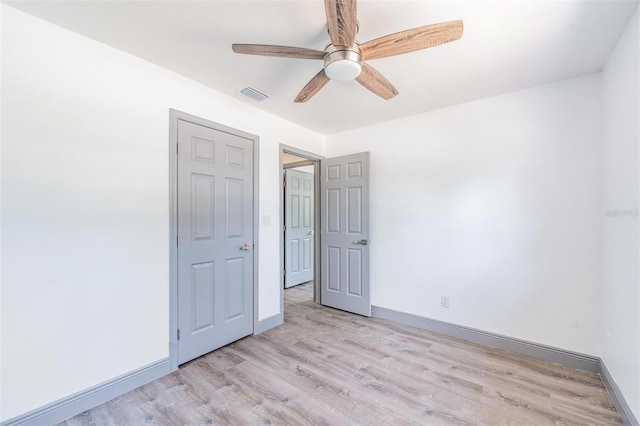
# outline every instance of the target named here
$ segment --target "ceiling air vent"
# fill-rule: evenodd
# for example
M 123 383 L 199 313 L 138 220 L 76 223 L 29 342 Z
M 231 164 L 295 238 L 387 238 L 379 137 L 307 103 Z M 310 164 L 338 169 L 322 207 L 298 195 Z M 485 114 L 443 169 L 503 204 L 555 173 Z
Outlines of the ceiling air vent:
M 255 100 L 260 102 L 265 100 L 269 98 L 270 97 L 266 94 L 255 88 L 249 86 L 241 90 L 240 92 L 245 95 Z

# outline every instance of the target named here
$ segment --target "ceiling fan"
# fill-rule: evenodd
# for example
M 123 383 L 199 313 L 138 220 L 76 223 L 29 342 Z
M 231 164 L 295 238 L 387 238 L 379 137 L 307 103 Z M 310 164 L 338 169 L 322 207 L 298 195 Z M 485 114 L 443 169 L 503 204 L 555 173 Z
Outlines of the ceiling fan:
M 398 94 L 397 89 L 379 72 L 364 61 L 398 55 L 424 49 L 459 39 L 463 31 L 463 22 L 458 20 L 423 26 L 388 35 L 360 44 L 355 39 L 359 28 L 357 18 L 357 0 L 324 0 L 330 42 L 323 51 L 297 47 L 256 44 L 232 44 L 233 51 L 237 53 L 300 59 L 324 60 L 324 68 L 313 77 L 295 98 L 294 102 L 306 102 L 331 80 L 347 81 L 355 79 L 366 88 L 375 94 L 387 100 Z

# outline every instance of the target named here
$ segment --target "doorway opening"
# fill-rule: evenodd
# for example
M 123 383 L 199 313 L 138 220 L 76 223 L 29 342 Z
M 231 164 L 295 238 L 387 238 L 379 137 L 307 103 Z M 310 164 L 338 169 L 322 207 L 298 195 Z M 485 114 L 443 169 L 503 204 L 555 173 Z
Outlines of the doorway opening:
M 280 215 L 281 287 L 281 307 L 284 314 L 284 290 L 289 289 L 320 304 L 319 231 L 320 226 L 319 217 L 319 188 L 320 156 L 281 144 L 280 152 L 281 189 L 280 194 Z
M 286 222 L 285 207 L 287 199 L 285 195 L 285 170 L 299 166 L 313 165 L 313 200 L 312 233 L 308 228 L 307 233 L 313 239 L 310 243 L 313 248 L 312 284 L 305 284 L 309 290 L 307 294 L 313 294 L 313 302 L 326 306 L 366 316 L 371 316 L 371 310 L 369 280 L 369 170 L 370 156 L 368 152 L 356 153 L 328 159 L 299 149 L 280 144 L 280 169 L 281 173 L 280 200 L 280 263 L 281 271 L 280 290 L 281 312 L 285 317 L 284 300 L 287 273 L 285 247 L 286 242 L 285 227 Z M 302 286 L 292 286 L 287 295 L 288 300 L 291 291 Z M 300 203 L 300 199 L 291 203 Z M 302 217 L 298 213 L 298 221 Z

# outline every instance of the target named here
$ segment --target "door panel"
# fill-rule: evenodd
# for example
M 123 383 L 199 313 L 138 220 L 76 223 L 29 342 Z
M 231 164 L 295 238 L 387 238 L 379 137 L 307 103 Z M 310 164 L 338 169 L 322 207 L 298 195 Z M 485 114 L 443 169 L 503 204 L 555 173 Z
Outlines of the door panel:
M 245 180 L 240 179 L 226 178 L 225 204 L 226 208 L 225 216 L 226 220 L 226 238 L 240 238 L 244 235 L 245 218 L 243 214 L 243 205 L 245 204 L 244 189 Z
M 213 234 L 215 227 L 215 214 L 214 210 L 215 202 L 215 177 L 211 176 L 194 173 L 191 175 L 192 181 L 191 192 L 192 207 L 191 205 L 192 223 L 192 240 L 210 240 L 214 238 Z
M 371 316 L 369 284 L 369 220 L 368 216 L 369 174 L 369 153 L 360 153 L 321 161 L 321 200 L 322 204 L 321 245 L 321 304 L 366 316 Z
M 285 289 L 296 285 L 313 280 L 313 231 L 314 227 L 313 220 L 313 207 L 314 191 L 313 187 L 314 177 L 312 173 L 293 169 L 285 169 L 285 261 Z
M 349 295 L 358 296 L 362 297 L 362 252 L 363 251 L 349 248 L 347 249 L 348 269 L 348 287 L 347 291 Z
M 340 292 L 341 288 L 340 281 L 341 276 L 340 269 L 340 258 L 341 260 L 340 251 L 341 251 L 340 247 L 335 247 L 327 246 L 326 249 L 327 256 L 326 260 L 325 265 L 327 271 L 326 275 L 327 281 L 327 290 L 330 292 Z
M 196 264 L 191 266 L 192 301 L 193 308 L 192 315 L 193 320 L 192 327 L 194 331 L 200 331 L 206 328 L 213 326 L 215 321 L 215 312 L 213 308 L 215 301 L 215 280 L 214 276 L 215 266 L 215 262 L 204 262 L 206 263 Z
M 225 320 L 229 320 L 243 315 L 245 311 L 244 306 L 244 286 L 240 285 L 245 281 L 244 277 L 245 261 L 243 257 L 237 257 L 239 258 L 227 259 L 226 264 L 226 272 L 225 287 L 227 299 Z
M 178 362 L 181 364 L 253 333 L 253 251 L 240 249 L 244 244 L 253 244 L 253 140 L 185 121 L 178 120 L 178 326 L 180 333 L 178 344 Z

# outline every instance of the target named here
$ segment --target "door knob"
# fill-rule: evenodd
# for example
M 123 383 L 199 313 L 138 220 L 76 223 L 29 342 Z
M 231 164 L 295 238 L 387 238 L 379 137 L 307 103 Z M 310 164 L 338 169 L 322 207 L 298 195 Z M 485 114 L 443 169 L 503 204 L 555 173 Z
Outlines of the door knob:
M 239 249 L 245 251 L 249 251 L 253 250 L 254 247 L 253 244 L 245 244 Z
M 313 236 L 314 235 L 314 231 L 313 230 L 309 232 L 308 233 L 307 235 Z
M 360 245 L 368 245 L 370 244 L 369 240 L 365 239 L 361 239 L 363 240 L 354 241 L 353 244 Z

